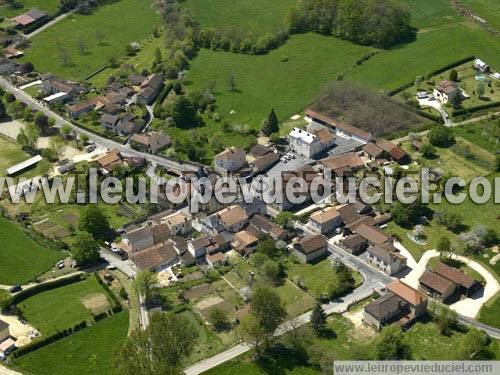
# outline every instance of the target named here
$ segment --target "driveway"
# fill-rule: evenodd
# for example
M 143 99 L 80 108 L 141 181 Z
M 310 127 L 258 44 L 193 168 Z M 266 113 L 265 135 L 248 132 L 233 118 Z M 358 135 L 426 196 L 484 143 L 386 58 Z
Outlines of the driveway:
M 500 285 L 496 279 L 487 269 L 477 262 L 466 257 L 454 255 L 454 258 L 462 262 L 480 274 L 485 281 L 485 285 L 484 289 L 480 291 L 470 298 L 466 298 L 448 306 L 463 316 L 470 318 L 475 318 L 484 304 L 490 299 L 500 290 Z M 415 288 L 419 286 L 419 279 L 425 271 L 428 263 L 431 258 L 437 257 L 441 254 L 435 250 L 430 250 L 424 253 L 417 265 L 415 261 L 409 252 L 400 244 L 397 248 L 408 258 L 408 264 L 416 265 L 412 270 L 402 281 Z M 403 249 L 406 251 L 401 251 Z
M 453 124 L 452 123 L 447 113 L 444 109 L 441 102 L 433 97 L 429 97 L 427 98 L 421 99 L 417 99 L 421 107 L 425 108 L 426 107 L 430 107 L 436 109 L 441 115 L 446 126 L 450 126 Z

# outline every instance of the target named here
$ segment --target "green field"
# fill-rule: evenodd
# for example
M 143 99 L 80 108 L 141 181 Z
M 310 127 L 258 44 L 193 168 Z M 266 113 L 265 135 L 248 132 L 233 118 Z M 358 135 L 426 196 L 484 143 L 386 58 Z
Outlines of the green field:
M 228 121 L 233 123 L 248 124 L 252 127 L 258 127 L 271 108 L 275 108 L 281 121 L 301 111 L 311 102 L 312 98 L 329 82 L 336 79 L 338 75 L 346 71 L 364 54 L 374 49 L 356 45 L 330 37 L 310 33 L 292 37 L 284 46 L 263 56 L 254 56 L 207 50 L 201 50 L 197 58 L 193 61 L 187 80 L 192 83 L 189 89 L 201 89 L 206 81 L 216 80 L 217 111 Z M 237 90 L 231 93 L 227 88 L 226 82 L 228 74 L 234 74 L 236 81 Z M 221 124 L 213 124 L 199 130 L 208 134 L 222 131 Z M 234 114 L 229 113 L 234 110 Z
M 498 294 L 494 298 L 490 300 L 481 308 L 478 319 L 481 322 L 494 327 L 500 328 L 500 295 Z
M 17 16 L 29 10 L 34 7 L 38 8 L 43 11 L 53 14 L 58 10 L 59 6 L 60 0 L 17 0 L 16 2 L 23 5 L 19 8 L 11 8 L 5 5 L 0 5 L 0 15 L 8 18 L 12 18 Z
M 24 152 L 19 144 L 9 138 L 0 135 L 0 176 L 6 176 L 6 169 L 31 158 L 32 156 Z M 23 173 L 15 177 L 21 177 L 30 178 L 41 175 L 47 172 L 51 167 L 50 163 L 46 160 L 39 163 L 32 168 L 28 169 Z M 0 128 L 2 125 L 0 122 Z
M 31 40 L 32 45 L 27 51 L 23 61 L 31 61 L 37 70 L 44 72 L 49 72 L 71 79 L 81 80 L 97 70 L 107 64 L 111 57 L 119 58 L 125 54 L 127 45 L 132 42 L 140 42 L 153 32 L 154 27 L 160 23 L 160 17 L 152 9 L 150 1 L 123 0 L 98 7 L 92 15 L 73 15 L 51 27 Z M 65 67 L 60 58 L 60 48 L 68 51 L 71 62 Z M 82 55 L 79 50 L 78 45 L 81 39 L 86 46 L 87 52 Z M 102 43 L 97 40 L 96 35 L 99 31 L 104 37 Z
M 42 375 L 91 374 L 111 374 L 113 370 L 111 358 L 114 352 L 126 339 L 128 327 L 128 312 L 121 312 L 103 320 L 92 326 L 38 350 L 20 357 L 14 361 L 14 367 L 25 374 Z
M 469 56 L 478 56 L 492 66 L 500 66 L 500 41 L 479 27 L 461 24 L 447 26 L 429 31 L 418 33 L 416 41 L 390 50 L 384 50 L 347 75 L 346 78 L 355 80 L 369 87 L 387 90 L 393 89 L 405 83 L 413 81 L 418 75 L 425 75 L 434 70 Z
M 283 27 L 283 22 L 286 14 L 289 8 L 296 3 L 296 0 L 223 0 L 187 0 L 181 4 L 192 10 L 196 20 L 204 26 L 241 29 L 252 32 L 256 34 L 263 34 L 267 32 L 271 32 Z
M 89 298 L 96 297 L 93 310 L 94 315 L 106 311 L 111 307 L 104 290 L 92 274 L 86 280 L 44 292 L 35 295 L 19 303 L 18 307 L 27 321 L 39 330 L 45 335 L 49 335 L 57 331 L 69 328 L 85 320 L 89 323 L 93 321 L 91 310 L 84 305 L 84 301 L 91 303 Z M 97 297 L 101 300 L 97 303 Z
M 450 5 L 450 0 L 404 0 L 403 2 L 406 4 L 412 16 L 412 24 L 419 28 L 434 27 L 441 24 L 453 22 L 459 19 L 458 15 L 453 10 Z
M 500 120 L 485 120 L 487 121 L 478 122 L 453 128 L 453 131 L 455 135 L 465 139 L 470 142 L 473 143 L 487 151 L 494 154 L 500 151 L 500 143 L 498 140 L 500 132 L 499 133 L 500 125 Z
M 24 284 L 51 268 L 59 260 L 65 257 L 64 253 L 44 248 L 36 243 L 30 238 L 16 225 L 4 218 L 0 216 L 0 237 L 2 241 L 0 249 L 0 284 L 12 285 L 17 283 Z
M 500 31 L 500 4 L 498 1 L 486 0 L 461 0 L 462 3 L 474 11 L 478 16 L 483 18 L 488 21 L 490 25 Z
M 336 276 L 332 269 L 331 263 L 329 259 L 327 259 L 315 264 L 308 264 L 298 263 L 292 264 L 287 268 L 288 277 L 292 280 L 300 279 L 309 294 L 313 296 L 315 299 L 319 299 L 323 293 L 328 282 L 335 278 Z
M 366 334 L 367 330 L 355 328 L 351 322 L 341 316 L 335 315 L 328 319 L 328 326 L 335 334 L 335 338 L 323 339 L 314 338 L 311 344 L 322 348 L 325 353 L 336 360 L 352 360 L 361 355 L 366 359 L 370 359 L 370 353 L 373 348 L 375 337 Z M 285 375 L 322 374 L 320 370 L 295 358 L 293 354 L 282 351 L 282 355 L 278 353 L 269 356 L 263 361 L 258 363 L 252 360 L 254 352 L 236 358 L 205 373 L 209 375 L 227 375 L 231 374 L 248 375 L 273 374 L 277 373 Z M 417 323 L 405 333 L 405 343 L 409 346 L 412 360 L 452 360 L 456 358 L 457 347 L 464 334 L 460 332 L 455 331 L 449 336 L 440 335 L 436 325 L 432 323 Z M 499 342 L 494 341 L 487 348 L 493 358 L 500 358 Z

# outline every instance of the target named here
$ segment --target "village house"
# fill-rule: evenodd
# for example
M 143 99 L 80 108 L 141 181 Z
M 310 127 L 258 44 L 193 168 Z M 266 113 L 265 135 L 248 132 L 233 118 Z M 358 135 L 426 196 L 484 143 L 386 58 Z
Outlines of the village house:
M 258 157 L 250 163 L 254 175 L 266 173 L 268 171 L 280 161 L 279 154 L 272 152 L 262 156 Z
M 100 172 L 105 175 L 112 172 L 114 167 L 123 163 L 120 153 L 118 149 L 113 149 L 108 152 L 104 155 L 95 160 L 100 168 Z
M 249 155 L 254 158 L 257 159 L 268 154 L 276 152 L 273 148 L 264 146 L 265 145 L 257 144 L 256 145 L 252 147 L 249 151 Z
M 369 246 L 367 250 L 368 258 L 370 264 L 374 265 L 385 273 L 391 276 L 397 273 L 406 268 L 407 264 L 407 259 L 402 255 L 391 245 L 387 245 L 383 246 Z
M 145 249 L 157 244 L 164 242 L 171 238 L 171 232 L 167 224 L 160 224 L 158 225 L 141 227 L 139 228 L 135 228 L 130 231 L 126 232 L 125 237 L 130 247 L 132 253 L 138 252 Z
M 1 342 L 9 338 L 10 337 L 9 324 L 1 320 L 0 321 L 0 342 Z
M 370 142 L 363 146 L 363 150 L 365 157 L 367 157 L 370 161 L 374 161 L 383 157 L 384 151 L 384 150 L 374 143 Z
M 130 260 L 135 266 L 138 271 L 144 270 L 159 271 L 165 268 L 173 265 L 178 262 L 178 254 L 173 243 L 170 241 L 167 241 L 154 245 L 139 252 L 135 253 L 130 256 Z
M 219 252 L 217 253 L 211 254 L 207 254 L 205 258 L 206 260 L 207 265 L 212 268 L 220 266 L 225 262 L 226 258 L 226 257 L 223 253 Z
M 250 222 L 250 226 L 253 226 L 264 234 L 270 236 L 274 241 L 283 240 L 286 238 L 286 231 L 282 228 L 274 223 L 270 220 L 262 215 L 256 214 L 251 218 Z
M 372 135 L 368 132 L 351 125 L 333 119 L 329 117 L 310 109 L 305 109 L 306 120 L 312 123 L 323 125 L 333 130 L 334 130 L 335 134 L 345 138 L 351 138 L 359 142 L 364 143 L 368 143 L 373 139 Z
M 221 232 L 225 230 L 234 233 L 239 232 L 248 222 L 248 217 L 244 210 L 240 205 L 234 205 L 223 209 L 201 220 L 202 231 L 206 233 L 214 233 Z
M 480 282 L 474 279 L 457 269 L 447 265 L 439 261 L 434 271 L 430 270 L 426 270 L 419 280 L 419 288 L 427 294 L 442 301 L 446 301 L 448 299 L 456 292 L 465 295 L 466 297 L 470 297 L 482 287 Z
M 161 224 L 166 224 L 174 235 L 185 235 L 192 231 L 192 218 L 185 213 L 181 211 L 179 211 L 165 217 L 161 220 Z
M 305 263 L 311 263 L 316 262 L 326 257 L 328 252 L 328 243 L 326 239 L 323 235 L 317 234 L 319 235 L 313 235 L 307 236 L 297 242 L 294 246 L 293 252 L 295 256 L 297 256 L 299 260 Z
M 399 280 L 396 280 L 386 286 L 387 292 L 382 296 L 366 305 L 363 311 L 363 321 L 367 324 L 379 330 L 384 326 L 395 323 L 403 328 L 407 328 L 419 318 L 424 315 L 427 308 L 427 299 L 424 294 L 406 284 Z
M 234 235 L 234 239 L 232 243 L 232 246 L 235 251 L 242 255 L 247 255 L 253 251 L 257 244 L 259 240 L 258 234 L 255 230 L 247 229 L 239 232 Z
M 70 105 L 67 105 L 66 109 L 69 116 L 75 119 L 77 119 L 83 115 L 93 111 L 96 107 L 96 106 L 99 101 L 99 96 L 94 98 L 87 101 Z
M 148 105 L 152 104 L 162 89 L 164 84 L 163 78 L 161 74 L 152 74 L 142 81 L 140 85 L 140 89 L 138 93 L 137 93 L 135 97 L 135 101 L 137 104 Z
M 134 115 L 130 113 L 128 113 L 121 115 L 117 115 L 103 114 L 101 118 L 101 128 L 105 131 L 119 135 L 126 136 L 140 132 L 143 125 L 142 120 L 137 120 Z
M 448 104 L 449 98 L 453 95 L 460 95 L 461 98 L 461 92 L 459 88 L 457 83 L 449 80 L 443 80 L 438 83 L 434 89 L 433 93 L 434 97 L 440 101 L 444 104 Z
M 51 104 L 61 103 L 73 99 L 79 95 L 85 93 L 86 89 L 73 82 L 68 81 L 62 78 L 56 77 L 51 74 L 44 74 L 41 78 L 41 90 L 44 95 L 49 95 L 43 99 L 48 103 Z
M 450 280 L 430 270 L 426 270 L 422 275 L 419 280 L 419 289 L 432 297 L 444 302 L 453 295 L 457 288 L 456 284 Z
M 357 153 L 353 152 L 349 152 L 339 155 L 333 156 L 323 159 L 319 161 L 319 165 L 321 166 L 323 171 L 331 170 L 336 177 L 342 177 L 350 175 L 355 172 L 365 167 L 365 163 L 361 157 Z
M 195 258 L 199 258 L 203 257 L 207 254 L 214 254 L 219 252 L 223 252 L 230 249 L 232 240 L 232 236 L 228 232 L 224 232 L 213 235 L 206 235 L 202 237 L 192 240 L 188 240 L 188 250 L 191 255 Z
M 353 230 L 353 234 L 357 234 L 368 241 L 369 244 L 373 246 L 381 246 L 388 243 L 392 243 L 391 237 L 386 236 L 383 232 L 376 228 L 372 226 L 365 224 L 361 224 Z
M 310 159 L 332 147 L 335 139 L 332 133 L 325 129 L 321 130 L 316 133 L 311 133 L 305 130 L 298 128 L 294 128 L 291 132 L 288 137 L 290 149 L 297 154 Z
M 244 150 L 235 147 L 231 147 L 222 152 L 215 156 L 214 161 L 216 170 L 222 173 L 229 173 L 238 171 L 246 165 L 246 154 Z
M 18 16 L 14 18 L 15 27 L 18 29 L 25 29 L 29 27 L 35 27 L 36 24 L 40 26 L 48 19 L 48 15 L 44 12 L 37 8 L 31 8 L 31 10 Z
M 321 234 L 327 234 L 332 232 L 341 226 L 342 222 L 341 216 L 335 207 L 329 207 L 315 212 L 311 215 L 309 221 L 309 225 L 312 229 Z
M 459 292 L 467 297 L 470 297 L 478 291 L 482 286 L 480 282 L 467 275 L 461 271 L 442 262 L 438 262 L 435 272 L 448 279 L 458 285 Z
M 272 208 L 279 211 L 289 211 L 300 205 L 304 205 L 311 201 L 310 187 L 313 181 L 318 182 L 318 193 L 320 196 L 324 192 L 322 189 L 321 180 L 323 180 L 323 175 L 314 169 L 314 167 L 308 164 L 294 171 L 288 171 L 283 173 L 281 177 L 282 183 L 282 197 L 281 202 L 278 201 L 271 204 Z M 301 191 L 301 189 L 296 189 L 294 195 L 297 199 L 297 201 L 293 202 L 288 199 L 286 192 L 286 188 L 288 183 L 292 185 L 292 179 L 296 178 L 303 179 L 307 187 L 307 191 Z
M 170 137 L 162 133 L 156 132 L 152 132 L 145 134 L 134 134 L 130 139 L 130 143 L 133 148 L 139 151 L 155 154 L 171 146 L 172 143 Z
M 340 240 L 338 245 L 343 249 L 354 255 L 358 255 L 366 251 L 368 247 L 368 241 L 360 236 L 356 234 L 345 237 Z
M 389 160 L 393 160 L 399 164 L 404 164 L 410 161 L 408 154 L 398 147 L 393 143 L 387 140 L 379 138 L 375 141 L 377 146 L 384 151 L 384 156 L 387 156 Z

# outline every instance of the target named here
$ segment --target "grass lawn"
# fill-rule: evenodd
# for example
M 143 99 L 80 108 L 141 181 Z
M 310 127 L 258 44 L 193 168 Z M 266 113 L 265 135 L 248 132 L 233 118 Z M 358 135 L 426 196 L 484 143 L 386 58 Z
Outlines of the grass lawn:
M 51 268 L 59 260 L 65 258 L 65 253 L 44 248 L 35 242 L 24 233 L 22 229 L 15 224 L 0 216 L 0 237 L 2 241 L 0 255 L 0 284 L 12 285 L 13 284 L 24 284 Z
M 217 111 L 222 115 L 223 119 L 233 123 L 248 124 L 256 129 L 274 106 L 281 121 L 301 111 L 324 86 L 353 65 L 358 58 L 374 49 L 355 45 L 330 37 L 310 33 L 291 37 L 284 46 L 263 56 L 254 56 L 207 50 L 201 50 L 198 56 L 192 63 L 188 78 L 192 83 L 189 87 L 193 89 L 202 89 L 205 82 L 209 80 L 216 80 Z M 222 124 L 211 123 L 198 131 L 205 133 L 222 132 Z M 228 74 L 234 74 L 237 88 L 235 92 L 228 91 L 226 81 Z M 229 114 L 233 109 L 235 114 Z
M 36 7 L 43 11 L 50 13 L 54 13 L 59 9 L 60 0 L 19 0 L 15 1 L 23 6 L 17 8 L 12 8 L 6 5 L 0 5 L 0 14 L 7 18 L 13 18 L 21 14 L 30 10 L 31 8 Z
M 125 54 L 126 46 L 133 41 L 140 42 L 153 32 L 154 27 L 160 23 L 160 17 L 152 9 L 150 1 L 123 0 L 101 6 L 91 15 L 73 15 L 58 23 L 35 37 L 31 41 L 32 46 L 27 50 L 23 61 L 31 61 L 38 71 L 49 72 L 71 79 L 81 80 L 108 63 L 108 61 L 112 56 L 118 58 Z M 69 52 L 71 62 L 68 66 L 64 66 L 58 57 L 62 47 Z M 82 55 L 79 51 L 77 46 L 80 39 L 86 43 L 88 52 Z M 101 45 L 95 36 L 99 32 L 105 36 Z
M 313 344 L 321 346 L 326 353 L 337 360 L 353 360 L 354 356 L 363 353 L 366 359 L 370 359 L 369 355 L 373 348 L 375 336 L 366 329 L 355 328 L 350 321 L 339 315 L 333 315 L 328 320 L 328 326 L 335 334 L 333 338 L 319 339 L 314 337 Z M 405 333 L 405 341 L 410 348 L 411 360 L 452 360 L 456 358 L 457 346 L 464 334 L 454 330 L 450 336 L 440 335 L 437 326 L 432 323 L 417 323 Z M 305 374 L 320 374 L 321 372 L 315 368 L 306 366 L 288 353 L 272 355 L 262 362 L 258 363 L 252 360 L 254 352 L 250 352 L 225 363 L 205 373 L 209 375 L 241 374 L 246 375 L 269 374 L 277 373 L 286 375 Z M 493 359 L 500 359 L 499 343 L 493 339 L 488 348 Z
M 478 56 L 492 66 L 500 66 L 500 41 L 482 29 L 473 25 L 466 24 L 452 25 L 418 33 L 416 41 L 390 50 L 384 50 L 347 74 L 345 78 L 358 81 L 365 86 L 377 89 L 391 90 L 405 83 L 413 81 L 417 76 L 421 76 L 460 59 L 471 55 Z
M 200 22 L 203 26 L 241 29 L 249 31 L 258 35 L 273 31 L 283 27 L 285 15 L 290 7 L 296 4 L 296 0 L 275 0 L 271 1 L 265 0 L 187 0 L 181 5 L 192 9 L 196 20 Z
M 498 137 L 500 126 L 500 120 L 485 120 L 487 121 L 478 122 L 452 128 L 455 135 L 475 144 L 479 147 L 493 154 L 495 154 L 500 151 L 500 142 L 498 142 Z
M 0 134 L 0 176 L 6 176 L 6 169 L 26 160 L 32 157 L 23 151 L 18 143 Z M 50 169 L 51 165 L 46 161 L 42 161 L 35 166 L 14 177 L 21 177 L 30 178 L 42 175 Z M 1 122 L 0 126 L 2 126 Z
M 223 344 L 216 335 L 205 326 L 201 322 L 195 314 L 195 313 L 189 310 L 185 310 L 179 314 L 190 320 L 196 328 L 198 333 L 198 337 L 196 341 L 196 345 L 191 355 L 187 361 L 190 364 L 194 363 L 203 359 L 214 355 L 224 350 L 225 348 Z
M 111 306 L 103 289 L 92 274 L 86 280 L 51 290 L 40 293 L 19 303 L 18 306 L 26 320 L 35 327 L 40 330 L 43 335 L 49 335 L 57 331 L 71 327 L 82 321 L 93 322 L 92 317 L 91 306 L 95 314 L 107 311 Z M 90 307 L 88 308 L 84 305 L 84 301 Z
M 290 318 L 295 317 L 305 312 L 310 310 L 314 307 L 316 302 L 312 297 L 302 290 L 289 280 L 285 279 L 284 284 L 278 287 L 273 288 L 279 295 L 284 306 L 285 310 Z
M 499 232 L 499 228 L 497 218 L 498 210 L 493 197 L 487 203 L 480 205 L 467 198 L 462 204 L 457 205 L 451 204 L 444 199 L 441 204 L 431 204 L 430 207 L 435 211 L 447 211 L 459 213 L 463 218 L 463 223 L 468 229 L 472 229 L 474 226 L 481 225 Z M 453 240 L 457 235 L 449 231 L 444 226 L 438 225 L 433 219 L 430 223 L 424 227 L 427 245 L 423 246 L 415 244 L 407 238 L 407 233 L 412 231 L 399 226 L 394 222 L 389 222 L 385 231 L 396 236 L 401 239 L 402 244 L 409 250 L 417 261 L 418 261 L 426 250 L 435 249 L 441 236 L 446 236 Z M 500 177 L 500 173 L 488 175 L 487 177 L 493 188 L 495 177 Z M 481 262 L 486 262 L 482 258 Z
M 433 27 L 459 20 L 459 18 L 455 11 L 451 8 L 449 0 L 404 0 L 403 2 L 406 4 L 411 13 L 412 19 L 412 24 L 419 28 Z
M 165 56 L 165 40 L 163 36 L 156 38 L 152 36 L 141 43 L 141 50 L 135 56 L 127 57 L 124 62 L 135 67 L 138 72 L 140 72 L 144 69 L 150 70 L 155 53 L 155 52 L 158 47 L 162 50 L 163 56 Z M 99 88 L 103 88 L 107 86 L 107 81 L 109 77 L 118 73 L 121 68 L 114 69 L 108 68 L 91 78 L 88 82 L 93 86 Z
M 128 326 L 128 312 L 121 312 L 99 322 L 94 325 L 45 347 L 16 359 L 14 363 L 14 367 L 26 374 L 48 375 L 85 374 L 111 374 L 113 370 L 111 359 L 115 350 L 123 343 L 127 336 Z
M 488 301 L 481 309 L 479 313 L 478 320 L 483 323 L 500 329 L 500 294 L 497 294 L 494 298 Z
M 489 24 L 498 30 L 500 30 L 500 3 L 496 1 L 486 0 L 462 0 L 461 2 L 468 7 L 473 10 L 476 14 L 484 19 L 486 19 Z
M 331 266 L 330 260 L 326 259 L 316 264 L 311 264 L 295 263 L 289 262 L 290 265 L 288 269 L 288 276 L 292 281 L 296 278 L 300 278 L 308 293 L 316 299 L 319 299 L 328 281 L 336 277 Z M 358 284 L 362 283 L 362 281 L 356 283 Z

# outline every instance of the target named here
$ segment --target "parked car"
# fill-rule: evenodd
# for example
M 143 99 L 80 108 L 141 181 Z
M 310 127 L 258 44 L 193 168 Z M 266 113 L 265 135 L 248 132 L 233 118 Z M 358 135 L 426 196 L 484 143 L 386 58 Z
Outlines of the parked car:
M 65 264 L 63 260 L 62 260 L 60 261 L 56 264 L 56 267 L 59 269 L 61 269 L 65 267 Z

